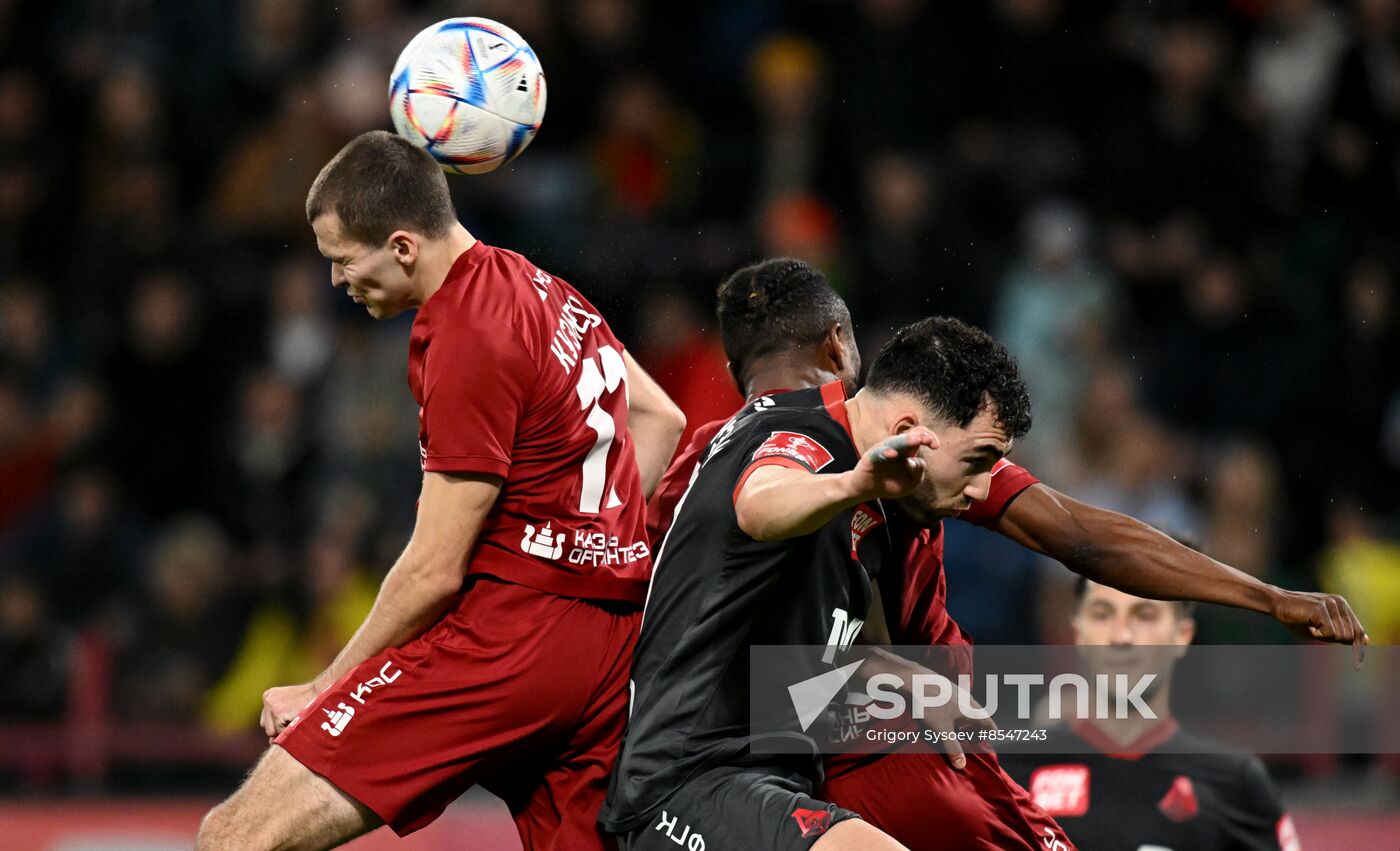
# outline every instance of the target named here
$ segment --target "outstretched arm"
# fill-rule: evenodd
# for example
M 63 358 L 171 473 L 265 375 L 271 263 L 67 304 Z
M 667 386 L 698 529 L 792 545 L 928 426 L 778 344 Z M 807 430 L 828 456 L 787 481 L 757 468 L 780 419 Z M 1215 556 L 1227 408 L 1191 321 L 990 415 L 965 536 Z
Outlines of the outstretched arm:
M 628 429 L 634 441 L 636 458 L 641 477 L 645 498 L 649 500 L 656 489 L 673 455 L 686 423 L 685 415 L 650 376 L 644 371 L 628 353 L 624 353 L 629 398 Z
M 839 473 L 815 473 L 795 463 L 788 465 L 771 464 L 753 469 L 740 484 L 735 496 L 736 519 L 741 530 L 756 540 L 777 542 L 813 533 L 842 511 L 869 500 L 902 497 L 913 491 L 924 475 L 925 463 L 916 453 L 921 446 L 937 447 L 937 439 L 929 429 L 919 427 L 890 438 L 866 452 L 853 469 Z
M 274 736 L 316 696 L 362 662 L 389 647 L 399 646 L 423 632 L 437 620 L 461 588 L 468 558 L 485 519 L 500 492 L 501 479 L 495 476 L 450 474 L 427 472 L 424 476 L 414 532 L 407 547 L 385 577 L 369 615 L 329 667 L 307 684 L 273 688 L 264 693 L 262 725 L 269 736 Z
M 1369 638 L 1345 599 L 1337 595 L 1288 591 L 1274 586 L 1192 550 L 1134 518 L 1079 502 L 1040 483 L 1030 486 L 1009 504 L 996 525 L 998 531 L 1024 546 L 1051 557 L 1092 580 L 1135 595 L 1159 599 L 1188 600 L 1216 603 L 1268 614 L 1304 638 L 1352 644 L 1358 665 Z

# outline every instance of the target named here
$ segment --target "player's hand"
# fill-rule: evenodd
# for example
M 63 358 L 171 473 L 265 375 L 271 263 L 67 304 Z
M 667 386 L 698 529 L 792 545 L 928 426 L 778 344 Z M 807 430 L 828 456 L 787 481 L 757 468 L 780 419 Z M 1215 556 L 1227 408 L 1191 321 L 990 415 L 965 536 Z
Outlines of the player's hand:
M 1353 666 L 1359 669 L 1364 660 L 1369 638 L 1359 620 L 1346 600 L 1340 595 L 1320 593 L 1283 591 L 1272 612 L 1275 619 L 1286 626 L 1299 638 L 1353 645 Z
M 939 440 L 928 428 L 916 427 L 887 439 L 865 453 L 851 472 L 853 486 L 862 499 L 896 499 L 909 495 L 922 480 L 925 473 L 925 462 L 916 455 L 921 447 L 938 448 Z
M 312 682 L 296 685 L 270 688 L 263 693 L 263 707 L 260 720 L 263 729 L 270 739 L 275 737 L 303 711 L 321 692 Z
M 956 771 L 965 769 L 966 759 L 963 747 L 956 738 L 956 732 L 971 733 L 975 742 L 980 731 L 994 732 L 1000 729 L 991 718 L 979 718 L 966 716 L 958 707 L 964 705 L 980 715 L 983 708 L 970 694 L 963 693 L 940 706 L 924 708 L 922 724 L 939 734 L 945 757 Z M 965 691 L 954 681 L 953 688 L 960 693 Z M 982 744 L 977 750 L 990 749 L 990 745 Z

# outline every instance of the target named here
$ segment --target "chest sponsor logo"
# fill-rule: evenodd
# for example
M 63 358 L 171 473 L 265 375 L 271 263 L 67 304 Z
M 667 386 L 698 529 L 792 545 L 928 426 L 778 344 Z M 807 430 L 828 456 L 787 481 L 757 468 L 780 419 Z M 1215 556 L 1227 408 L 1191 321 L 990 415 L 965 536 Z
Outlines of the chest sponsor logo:
M 1301 851 L 1301 844 L 1295 827 L 1290 815 L 1285 813 L 1276 824 L 1276 835 L 1281 851 Z
M 563 542 L 566 536 L 563 532 L 554 533 L 550 522 L 546 522 L 542 527 L 526 524 L 520 545 L 522 552 L 536 557 L 553 560 L 557 559 L 563 554 Z
M 1034 771 L 1030 779 L 1030 794 L 1035 802 L 1053 817 L 1065 817 L 1082 816 L 1088 811 L 1090 802 L 1090 768 L 1085 764 L 1065 764 L 1042 767 Z
M 650 556 L 650 550 L 645 541 L 623 542 L 615 535 L 574 529 L 556 531 L 551 520 L 541 525 L 525 524 L 520 545 L 521 551 L 528 555 L 552 561 L 565 560 L 570 564 L 596 566 L 631 564 Z
M 1169 819 L 1178 823 L 1187 821 L 1196 817 L 1199 812 L 1199 804 L 1191 779 L 1183 775 L 1178 775 L 1169 790 L 1158 803 L 1159 810 Z
M 815 473 L 833 461 L 833 455 L 819 443 L 811 438 L 798 433 L 786 431 L 776 431 L 755 451 L 752 461 L 770 457 L 786 457 L 800 462 Z
M 657 832 L 662 832 L 674 843 L 687 851 L 705 851 L 706 846 L 702 835 L 692 830 L 690 826 L 679 822 L 679 817 L 669 815 L 667 811 L 663 810 L 654 828 Z
M 863 504 L 856 506 L 853 512 L 851 524 L 851 557 L 857 560 L 859 545 L 866 534 L 880 525 L 884 520 L 882 516 L 867 506 Z
M 796 822 L 801 833 L 802 838 L 807 839 L 825 834 L 832 824 L 832 813 L 827 810 L 815 810 L 799 808 L 792 813 L 792 817 Z

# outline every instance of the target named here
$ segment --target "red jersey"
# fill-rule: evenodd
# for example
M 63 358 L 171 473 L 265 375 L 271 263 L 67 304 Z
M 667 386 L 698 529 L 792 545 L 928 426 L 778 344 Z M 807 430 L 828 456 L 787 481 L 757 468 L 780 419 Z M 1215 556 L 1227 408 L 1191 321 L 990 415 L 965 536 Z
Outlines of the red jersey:
M 476 242 L 455 261 L 442 287 L 420 308 L 411 331 L 408 383 L 420 408 L 420 450 L 424 472 L 480 473 L 503 477 L 502 493 L 486 519 L 467 567 L 467 574 L 480 573 L 561 596 L 644 602 L 650 568 L 650 549 L 645 534 L 645 506 L 631 438 L 626 427 L 628 415 L 624 348 L 592 305 L 567 283 L 540 270 L 517 253 Z
M 647 536 L 655 552 L 659 548 L 675 514 L 679 501 L 688 488 L 701 456 L 709 444 L 730 419 L 717 419 L 700 426 L 694 430 L 690 441 L 669 465 L 653 494 L 647 510 Z
M 971 640 L 951 618 L 946 609 L 946 580 L 943 566 L 944 544 L 942 523 L 935 527 L 913 531 L 902 564 L 902 605 L 897 621 L 889 624 L 893 643 L 910 645 L 923 644 L 945 645 L 970 644 Z M 1023 491 L 1039 481 L 1028 470 L 1002 458 L 992 468 L 991 486 L 986 500 L 973 502 L 970 508 L 958 515 L 958 519 L 992 530 L 1008 504 Z

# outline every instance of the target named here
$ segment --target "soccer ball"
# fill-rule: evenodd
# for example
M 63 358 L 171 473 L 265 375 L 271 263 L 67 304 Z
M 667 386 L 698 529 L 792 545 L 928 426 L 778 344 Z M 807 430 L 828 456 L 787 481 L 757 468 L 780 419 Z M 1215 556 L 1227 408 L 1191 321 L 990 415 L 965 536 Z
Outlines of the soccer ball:
M 530 143 L 539 128 L 546 106 L 546 82 L 539 61 L 525 40 L 508 27 L 486 18 L 464 17 L 444 20 L 425 29 L 412 39 L 398 58 L 390 79 L 389 100 L 391 118 L 398 134 L 428 151 L 449 173 L 487 173 L 514 158 Z

